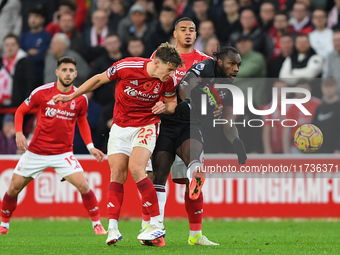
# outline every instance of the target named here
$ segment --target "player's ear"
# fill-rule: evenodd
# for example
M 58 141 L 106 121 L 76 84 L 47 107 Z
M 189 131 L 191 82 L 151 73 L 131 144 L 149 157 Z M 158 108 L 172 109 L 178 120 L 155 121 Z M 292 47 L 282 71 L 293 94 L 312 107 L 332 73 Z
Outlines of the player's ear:
M 221 67 L 222 67 L 223 63 L 221 59 L 218 59 L 217 62 L 218 66 Z
M 77 76 L 77 69 L 75 72 L 75 79 Z
M 156 68 L 158 68 L 160 64 L 160 63 L 159 59 L 154 58 L 156 59 L 154 59 L 154 64 Z
M 173 32 L 173 36 L 176 40 L 177 38 L 177 31 L 175 29 Z
M 55 71 L 56 76 L 58 76 L 59 70 L 57 68 Z

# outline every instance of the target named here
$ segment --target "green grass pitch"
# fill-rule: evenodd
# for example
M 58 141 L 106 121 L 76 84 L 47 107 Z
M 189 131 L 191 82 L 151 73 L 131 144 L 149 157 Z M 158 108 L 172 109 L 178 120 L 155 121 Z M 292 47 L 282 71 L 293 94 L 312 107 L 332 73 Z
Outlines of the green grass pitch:
M 134 220 L 123 220 L 118 224 L 124 239 L 115 246 L 108 246 L 105 242 L 107 235 L 96 236 L 91 228 L 91 222 L 87 220 L 23 220 L 12 218 L 9 235 L 0 235 L 0 255 L 28 254 L 78 254 L 155 254 L 193 254 L 197 255 L 206 254 L 273 254 L 340 254 L 340 221 L 316 220 L 299 221 L 293 220 L 269 221 L 253 220 L 255 221 L 245 220 L 228 221 L 220 220 L 203 221 L 203 233 L 211 240 L 221 245 L 208 247 L 187 245 L 188 231 L 188 224 L 186 220 L 167 220 L 165 225 L 167 230 L 165 247 L 150 247 L 140 245 L 136 238 L 140 228 L 140 221 Z M 102 220 L 104 227 L 107 227 L 107 221 Z

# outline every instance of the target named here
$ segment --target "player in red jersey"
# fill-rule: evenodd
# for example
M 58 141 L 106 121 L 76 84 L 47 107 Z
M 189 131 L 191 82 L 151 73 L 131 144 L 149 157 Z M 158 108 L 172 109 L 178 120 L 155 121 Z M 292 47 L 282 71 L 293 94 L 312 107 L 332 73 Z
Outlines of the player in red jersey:
M 76 66 L 76 61 L 72 58 L 68 57 L 64 57 L 58 60 L 57 65 L 56 74 L 58 78 L 57 82 L 46 84 L 35 89 L 31 94 L 18 108 L 15 115 L 16 142 L 19 149 L 25 151 L 15 168 L 10 185 L 4 196 L 1 211 L 1 219 L 0 234 L 7 234 L 11 217 L 17 205 L 17 197 L 21 190 L 33 179 L 39 176 L 40 173 L 49 167 L 53 168 L 61 180 L 66 180 L 76 187 L 82 196 L 84 206 L 88 212 L 92 220 L 93 227 L 96 234 L 107 234 L 101 224 L 97 200 L 94 193 L 90 188 L 88 182 L 86 181 L 83 169 L 73 154 L 73 140 L 76 121 L 77 120 L 81 134 L 91 154 L 101 163 L 104 158 L 104 154 L 99 150 L 95 148 L 92 142 L 91 133 L 87 119 L 87 114 L 88 104 L 86 96 L 75 99 L 66 104 L 61 103 L 55 104 L 51 98 L 55 95 L 61 93 L 65 95 L 73 93 L 76 89 L 72 84 L 77 75 Z M 22 130 L 24 115 L 34 108 L 38 108 L 37 122 L 33 137 L 29 146 Z
M 210 241 L 204 236 L 202 234 L 203 202 L 203 193 L 195 200 L 191 199 L 189 196 L 189 181 L 187 178 L 187 168 L 181 158 L 176 155 L 175 162 L 171 165 L 166 165 L 168 160 L 162 160 L 162 155 L 155 153 L 153 156 L 153 160 L 152 165 L 155 169 L 154 178 L 152 176 L 153 171 L 150 163 L 146 170 L 148 174 L 149 178 L 153 179 L 154 184 L 158 198 L 160 211 L 163 219 L 164 219 L 164 210 L 166 202 L 166 198 L 165 185 L 169 174 L 166 170 L 171 168 L 171 175 L 174 182 L 181 184 L 186 184 L 185 199 L 185 207 L 188 215 L 190 232 L 188 243 L 198 245 L 219 245 Z M 178 83 L 184 76 L 191 66 L 206 59 L 212 59 L 211 57 L 193 48 L 193 46 L 196 39 L 196 27 L 193 21 L 190 18 L 184 17 L 176 21 L 173 34 L 176 40 L 176 47 L 182 58 L 183 64 L 175 71 L 175 77 Z M 143 215 L 142 230 L 147 228 L 149 224 L 149 216 L 144 208 L 142 208 Z M 161 126 L 166 124 L 162 123 L 166 119 L 171 118 L 171 114 L 167 116 L 162 116 L 162 122 Z M 153 59 L 156 50 L 151 57 Z
M 142 197 L 142 203 L 150 215 L 150 225 L 144 232 L 138 235 L 138 240 L 148 243 L 156 240 L 160 247 L 165 245 L 164 240 L 165 230 L 159 210 L 156 192 L 151 180 L 145 176 L 145 168 L 155 146 L 161 113 L 168 114 L 173 113 L 177 104 L 175 88 L 175 81 L 172 77 L 175 71 L 182 63 L 180 55 L 174 47 L 167 43 L 164 43 L 158 47 L 154 60 L 141 58 L 127 58 L 115 63 L 105 72 L 94 76 L 84 83 L 77 91 L 70 95 L 59 95 L 54 98 L 55 102 L 61 101 L 67 102 L 87 92 L 94 90 L 103 84 L 115 79 L 117 80 L 116 89 L 116 101 L 114 109 L 113 121 L 108 144 L 108 158 L 111 171 L 111 180 L 108 190 L 108 203 L 109 231 L 106 242 L 110 246 L 123 238 L 118 229 L 118 223 L 124 192 L 123 185 L 127 178 L 128 168 Z M 164 103 L 159 100 L 162 95 Z

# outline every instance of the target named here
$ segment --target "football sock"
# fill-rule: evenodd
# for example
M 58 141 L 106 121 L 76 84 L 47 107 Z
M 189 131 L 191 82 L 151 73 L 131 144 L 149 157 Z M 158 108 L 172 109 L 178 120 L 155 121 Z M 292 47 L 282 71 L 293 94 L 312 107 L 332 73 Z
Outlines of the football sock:
M 197 234 L 202 234 L 202 231 L 201 230 L 197 231 L 193 231 L 191 229 L 189 233 L 192 238 L 195 238 Z
M 109 224 L 108 228 L 111 229 L 118 229 L 118 221 L 114 219 L 109 219 Z
M 101 220 L 100 219 L 100 213 L 97 200 L 95 195 L 93 191 L 91 189 L 89 192 L 85 194 L 81 194 L 83 202 L 83 204 L 87 211 L 93 222 Z
M 163 228 L 163 223 L 161 215 L 156 216 L 152 217 L 150 219 L 150 225 L 154 225 L 161 228 L 162 226 Z
M 108 189 L 107 198 L 107 211 L 109 220 L 114 219 L 118 222 L 119 218 L 120 212 L 123 201 L 124 193 L 124 185 L 116 182 L 110 182 Z
M 92 225 L 93 229 L 96 225 L 100 224 L 101 226 L 101 221 L 99 220 L 97 221 L 92 221 Z
M 17 204 L 17 196 L 9 196 L 6 192 L 3 198 L 2 204 L 1 215 L 1 222 L 4 223 L 9 223 L 12 216 L 12 214 L 16 208 Z
M 160 215 L 159 210 L 157 195 L 154 187 L 151 181 L 148 177 L 145 177 L 145 178 L 138 182 L 137 185 L 138 190 L 140 193 L 142 197 L 142 204 L 146 209 L 150 215 L 150 217 L 154 217 Z
M 185 191 L 185 208 L 187 212 L 188 216 L 189 222 L 190 231 L 201 231 L 202 222 L 203 214 L 203 193 L 201 193 L 197 200 L 193 200 L 189 198 L 189 193 Z M 191 236 L 194 237 L 196 236 Z
M 8 229 L 9 229 L 9 223 L 5 223 L 1 222 L 0 226 L 4 227 Z
M 163 185 L 154 184 L 154 185 L 156 192 L 158 200 L 159 208 L 160 213 L 162 221 L 164 221 L 164 214 L 166 201 L 167 197 L 166 195 L 165 186 Z

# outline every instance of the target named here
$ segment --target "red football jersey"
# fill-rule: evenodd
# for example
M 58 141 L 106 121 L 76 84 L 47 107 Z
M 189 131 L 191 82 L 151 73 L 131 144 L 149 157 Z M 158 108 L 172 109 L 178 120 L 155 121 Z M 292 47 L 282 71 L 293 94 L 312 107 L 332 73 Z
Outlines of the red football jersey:
M 137 57 L 133 58 L 126 58 L 115 63 L 107 69 L 107 77 L 111 80 L 117 80 L 115 95 L 116 102 L 115 103 L 113 117 L 113 123 L 121 127 L 140 127 L 156 123 L 160 121 L 160 115 L 156 115 L 152 113 L 151 109 L 159 100 L 161 96 L 166 97 L 171 97 L 175 96 L 175 78 L 170 78 L 167 82 L 163 82 L 157 78 L 150 77 L 146 70 L 147 63 L 153 60 Z
M 184 76 L 191 66 L 206 59 L 211 59 L 213 58 L 195 49 L 190 53 L 184 54 L 180 54 L 182 59 L 183 64 L 176 70 L 174 75 L 176 78 L 176 86 L 179 82 Z M 156 51 L 152 54 L 151 59 L 153 59 L 154 58 Z
M 31 141 L 29 145 L 28 150 L 34 153 L 42 155 L 51 155 L 60 154 L 73 151 L 73 141 L 76 121 L 78 116 L 85 115 L 87 114 L 88 104 L 87 97 L 83 95 L 69 102 L 65 103 L 60 102 L 57 104 L 53 103 L 52 97 L 61 93 L 57 88 L 57 83 L 49 83 L 36 88 L 25 101 L 25 104 L 32 109 L 38 107 L 37 122 L 35 130 Z M 64 94 L 72 94 L 77 88 L 73 86 L 70 92 Z

